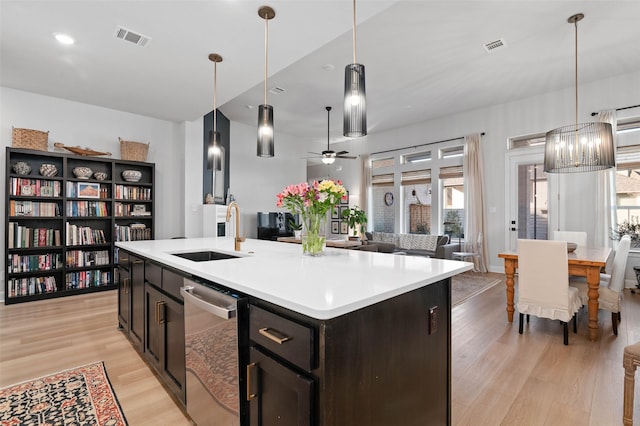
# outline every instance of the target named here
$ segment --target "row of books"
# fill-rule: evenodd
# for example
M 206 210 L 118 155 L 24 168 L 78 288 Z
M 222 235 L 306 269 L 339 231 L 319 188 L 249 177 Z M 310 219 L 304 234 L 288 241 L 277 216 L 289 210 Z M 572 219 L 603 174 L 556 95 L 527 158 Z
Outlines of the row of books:
M 151 200 L 151 188 L 136 187 L 121 185 L 115 185 L 115 198 L 122 200 Z
M 95 270 L 85 271 L 66 273 L 65 286 L 66 290 L 74 289 L 78 289 L 103 286 L 111 283 L 111 273 L 107 271 Z
M 10 180 L 10 195 L 19 196 L 42 196 L 59 197 L 61 193 L 60 181 L 51 181 L 36 179 L 29 179 L 12 177 Z
M 15 273 L 52 270 L 62 267 L 61 256 L 59 253 L 47 253 L 49 254 L 29 255 L 8 254 L 8 273 Z
M 11 279 L 7 280 L 8 294 L 9 298 L 39 294 L 50 293 L 57 291 L 57 289 L 55 277 L 51 276 L 45 277 L 34 277 Z
M 61 239 L 60 230 L 49 228 L 30 228 L 20 225 L 16 222 L 9 222 L 7 240 L 9 249 L 18 248 L 44 247 L 49 246 L 61 246 Z
M 19 201 L 18 201 L 16 200 L 10 200 L 9 216 L 50 217 L 60 216 L 60 211 L 58 203 L 52 202 Z
M 118 225 L 115 226 L 115 235 L 116 241 L 124 241 L 147 240 L 151 240 L 151 229 L 146 227 L 144 224 L 132 224 L 128 226 Z
M 66 245 L 80 245 L 103 244 L 107 244 L 108 242 L 104 234 L 103 230 L 98 229 L 94 229 L 88 226 L 80 226 L 66 222 Z
M 79 217 L 105 217 L 109 216 L 107 207 L 107 203 L 103 201 L 67 201 L 66 216 Z
M 109 250 L 92 251 L 72 250 L 67 252 L 66 257 L 66 267 L 102 266 L 105 265 L 109 265 Z
M 116 217 L 131 216 L 150 216 L 151 212 L 147 211 L 145 205 L 135 204 L 134 205 L 123 203 L 115 202 L 114 213 Z

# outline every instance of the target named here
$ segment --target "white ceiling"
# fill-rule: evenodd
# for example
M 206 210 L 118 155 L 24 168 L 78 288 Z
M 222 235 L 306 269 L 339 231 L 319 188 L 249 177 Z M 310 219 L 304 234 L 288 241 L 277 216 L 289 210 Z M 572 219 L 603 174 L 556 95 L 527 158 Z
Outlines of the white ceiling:
M 218 106 L 229 119 L 252 125 L 257 121 L 257 105 L 263 103 L 264 58 L 264 22 L 256 13 L 263 0 L 162 1 L 46 0 L 0 0 L 0 85 L 8 87 L 178 122 L 195 120 L 213 109 L 213 66 L 207 55 L 216 51 L 225 59 L 218 67 Z M 467 110 L 502 103 L 574 85 L 574 27 L 566 19 L 577 12 L 585 13 L 585 19 L 578 24 L 580 84 L 640 70 L 640 1 L 497 1 L 417 0 L 401 1 L 357 0 L 357 61 L 366 66 L 368 125 L 370 134 Z M 348 0 L 273 0 L 267 3 L 276 10 L 276 18 L 269 22 L 269 88 L 278 86 L 286 90 L 280 95 L 269 94 L 268 103 L 274 106 L 276 131 L 319 143 L 310 150 L 319 150 L 326 141 L 326 105 L 333 106 L 331 141 L 341 141 L 344 66 L 352 61 L 352 2 Z M 152 38 L 145 48 L 118 40 L 113 36 L 118 25 Z M 54 32 L 68 33 L 78 41 L 73 46 L 62 46 L 51 37 Z M 482 46 L 501 37 L 508 46 L 489 53 Z

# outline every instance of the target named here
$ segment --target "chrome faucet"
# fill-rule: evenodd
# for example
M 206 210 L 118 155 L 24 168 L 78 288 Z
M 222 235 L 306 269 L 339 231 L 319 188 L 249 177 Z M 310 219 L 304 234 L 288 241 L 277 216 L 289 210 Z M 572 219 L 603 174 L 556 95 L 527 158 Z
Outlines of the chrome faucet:
M 235 208 L 235 214 L 236 218 L 235 225 L 234 250 L 239 252 L 241 249 L 241 242 L 245 242 L 245 238 L 239 236 L 240 234 L 240 212 L 239 205 L 234 201 L 229 204 L 227 208 L 226 215 L 226 222 L 230 222 L 231 214 L 232 207 Z

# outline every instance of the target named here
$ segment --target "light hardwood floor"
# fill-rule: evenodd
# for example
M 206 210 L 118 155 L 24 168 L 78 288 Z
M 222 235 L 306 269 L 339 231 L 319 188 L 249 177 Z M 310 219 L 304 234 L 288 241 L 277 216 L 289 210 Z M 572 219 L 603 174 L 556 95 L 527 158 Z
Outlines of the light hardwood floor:
M 517 323 L 509 324 L 506 319 L 504 284 L 499 284 L 453 309 L 452 317 L 452 403 L 453 425 L 621 425 L 623 380 L 622 353 L 624 346 L 640 340 L 640 293 L 632 294 L 626 289 L 622 320 L 617 338 L 612 335 L 610 313 L 600 312 L 600 336 L 598 342 L 590 342 L 587 337 L 587 314 L 581 313 L 577 335 L 570 333 L 569 347 L 562 344 L 562 331 L 559 323 L 533 318 L 522 336 L 518 334 Z M 116 326 L 116 292 L 101 293 L 0 307 L 0 387 L 96 361 L 104 361 L 110 379 L 130 425 L 190 425 L 189 421 Z M 640 425 L 640 372 L 636 384 L 635 422 Z

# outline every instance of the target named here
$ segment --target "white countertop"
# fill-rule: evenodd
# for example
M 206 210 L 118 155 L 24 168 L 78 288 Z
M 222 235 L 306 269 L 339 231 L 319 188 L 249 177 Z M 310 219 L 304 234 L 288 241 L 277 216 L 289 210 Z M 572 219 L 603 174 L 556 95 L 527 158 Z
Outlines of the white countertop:
M 198 238 L 117 242 L 115 245 L 131 252 L 209 281 L 215 282 L 245 294 L 253 296 L 316 319 L 331 319 L 472 269 L 473 263 L 334 248 L 327 248 L 323 256 L 313 257 L 303 255 L 301 245 L 252 239 L 243 242 L 240 252 L 233 252 L 233 238 Z M 211 250 L 242 256 L 242 258 L 201 262 L 194 262 L 171 254 L 204 250 Z

